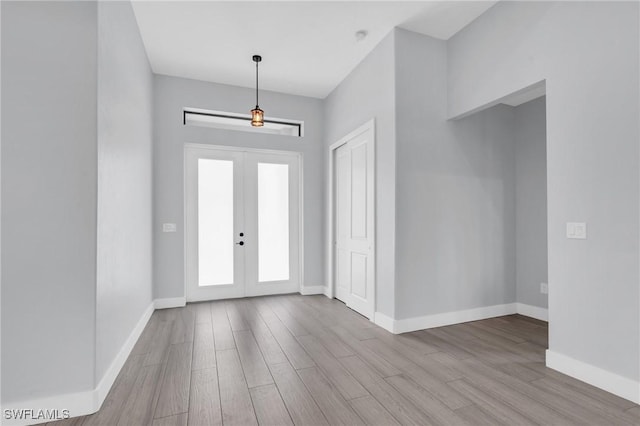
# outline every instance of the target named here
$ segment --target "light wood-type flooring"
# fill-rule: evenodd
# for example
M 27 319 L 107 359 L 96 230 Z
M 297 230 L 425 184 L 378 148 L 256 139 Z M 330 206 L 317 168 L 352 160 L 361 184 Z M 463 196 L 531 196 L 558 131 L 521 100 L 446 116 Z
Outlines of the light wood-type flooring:
M 48 424 L 85 426 L 110 425 L 298 425 L 640 425 L 640 406 L 544 367 L 544 352 L 547 346 L 547 323 L 515 315 L 396 335 L 390 334 L 334 300 L 321 296 L 286 295 L 190 304 L 183 308 L 160 310 L 154 313 L 114 384 L 100 411 L 92 415 Z

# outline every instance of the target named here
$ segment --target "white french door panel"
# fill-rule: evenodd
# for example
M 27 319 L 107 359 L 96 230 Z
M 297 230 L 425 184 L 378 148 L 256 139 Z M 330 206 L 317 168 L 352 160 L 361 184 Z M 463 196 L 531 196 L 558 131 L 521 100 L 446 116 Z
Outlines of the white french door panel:
M 205 149 L 186 149 L 185 154 L 185 169 L 186 257 L 185 273 L 187 297 L 190 301 L 242 297 L 244 293 L 245 257 L 244 246 L 239 244 L 244 218 L 244 198 L 241 189 L 243 185 L 243 154 L 235 151 L 221 151 Z
M 246 211 L 251 213 L 245 222 L 247 234 L 252 237 L 251 243 L 246 246 L 247 265 L 246 272 L 246 294 L 252 296 L 295 292 L 299 290 L 299 267 L 300 263 L 299 252 L 299 208 L 300 204 L 299 181 L 299 160 L 297 155 L 247 153 L 245 158 L 247 193 L 252 195 L 246 198 Z
M 335 244 L 334 256 L 336 297 L 344 302 L 350 307 L 368 318 L 372 318 L 375 310 L 374 215 L 374 150 L 373 127 L 369 126 L 347 138 L 334 151 L 334 212 L 335 224 L 334 228 Z
M 208 300 L 293 292 L 299 291 L 300 279 L 300 157 L 294 153 L 269 153 L 223 149 L 186 145 L 185 152 L 185 285 L 187 301 Z

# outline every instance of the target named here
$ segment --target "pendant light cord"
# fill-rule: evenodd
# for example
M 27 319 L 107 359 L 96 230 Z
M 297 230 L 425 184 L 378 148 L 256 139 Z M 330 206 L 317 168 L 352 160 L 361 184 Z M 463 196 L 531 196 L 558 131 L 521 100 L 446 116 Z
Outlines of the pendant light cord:
M 256 108 L 260 107 L 259 106 L 258 97 L 258 76 L 258 67 L 259 63 L 260 62 L 256 61 Z

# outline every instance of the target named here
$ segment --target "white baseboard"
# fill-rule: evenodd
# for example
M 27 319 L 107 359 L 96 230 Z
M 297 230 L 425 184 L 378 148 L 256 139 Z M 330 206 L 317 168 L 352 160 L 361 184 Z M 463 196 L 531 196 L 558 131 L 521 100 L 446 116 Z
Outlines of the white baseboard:
M 300 294 L 303 295 L 313 295 L 326 294 L 327 291 L 325 286 L 319 285 L 317 286 L 304 286 L 300 288 Z
M 465 310 L 442 313 L 398 320 L 394 320 L 392 332 L 396 334 L 456 324 L 512 314 L 516 313 L 516 308 L 515 303 L 508 304 L 496 305 Z
M 374 323 L 384 329 L 392 333 L 396 333 L 394 330 L 395 324 L 395 320 L 388 316 L 379 312 L 375 312 L 374 317 Z
M 550 368 L 599 388 L 640 405 L 640 382 L 632 380 L 583 362 L 553 351 L 547 349 L 546 354 L 546 366 Z
M 110 366 L 103 377 L 100 381 L 95 391 L 97 400 L 97 407 L 95 411 L 99 410 L 107 395 L 135 345 L 152 315 L 154 311 L 155 301 L 152 301 L 139 320 Z
M 173 297 L 175 298 L 170 298 L 154 299 L 154 309 L 164 309 L 171 308 L 182 307 L 186 305 L 186 297 Z
M 530 317 L 544 321 L 547 321 L 548 316 L 547 309 L 519 303 L 504 304 L 436 314 L 397 320 L 380 313 L 376 312 L 374 318 L 374 322 L 381 327 L 392 333 L 396 334 L 431 328 L 439 327 L 507 315 L 518 314 Z
M 97 400 L 95 390 L 89 390 L 83 392 L 71 393 L 15 402 L 7 402 L 3 404 L 0 420 L 0 424 L 4 426 L 21 426 L 45 423 L 63 418 L 63 410 L 68 410 L 68 414 L 72 417 L 87 415 L 94 413 Z M 37 417 L 38 410 L 48 410 L 52 412 L 57 409 L 57 415 L 56 419 L 50 418 Z M 28 417 L 26 418 L 15 418 L 7 419 L 5 416 L 7 410 L 11 410 L 12 414 L 22 410 L 20 417 Z M 34 414 L 25 414 L 31 410 Z
M 5 419 L 5 410 L 46 410 L 57 410 L 57 416 L 63 416 L 63 410 L 68 410 L 68 414 L 72 417 L 82 416 L 92 414 L 99 410 L 119 373 L 149 320 L 154 310 L 155 303 L 151 302 L 143 313 L 132 331 L 95 389 L 82 392 L 65 394 L 11 403 L 5 403 L 2 408 L 2 418 L 0 422 L 3 425 L 19 426 L 42 423 L 54 419 L 40 418 L 22 419 Z
M 548 309 L 526 304 L 520 303 L 516 303 L 516 313 L 525 316 L 529 317 L 543 321 L 548 322 Z

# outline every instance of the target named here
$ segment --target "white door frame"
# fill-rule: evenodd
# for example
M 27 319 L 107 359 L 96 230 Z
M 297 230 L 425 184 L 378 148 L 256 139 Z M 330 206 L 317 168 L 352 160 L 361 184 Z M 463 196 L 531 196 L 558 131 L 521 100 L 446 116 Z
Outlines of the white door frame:
M 192 143 L 185 143 L 183 150 L 183 265 L 184 269 L 183 278 L 183 290 L 185 299 L 188 301 L 187 290 L 187 278 L 188 272 L 187 263 L 189 243 L 188 229 L 187 224 L 188 219 L 186 198 L 188 193 L 187 168 L 187 152 L 190 150 L 205 150 L 245 152 L 263 154 L 283 154 L 297 156 L 299 163 L 299 177 L 298 181 L 299 195 L 298 199 L 299 203 L 298 240 L 299 260 L 298 270 L 299 280 L 299 292 L 302 292 L 304 285 L 304 230 L 303 226 L 304 222 L 303 174 L 303 156 L 301 152 L 280 150 L 262 149 L 229 146 Z
M 360 134 L 370 130 L 373 136 L 371 141 L 373 156 L 373 202 L 374 208 L 372 213 L 373 219 L 373 241 L 372 258 L 374 262 L 373 292 L 372 299 L 372 310 L 373 314 L 369 321 L 374 322 L 376 307 L 377 264 L 376 259 L 376 209 L 375 190 L 376 186 L 375 133 L 375 118 L 368 121 L 334 143 L 329 146 L 329 195 L 327 215 L 328 219 L 327 245 L 328 250 L 327 274 L 329 282 L 327 297 L 334 299 L 336 293 L 335 266 L 335 243 L 336 245 L 335 228 L 336 221 L 335 216 L 335 178 L 334 174 L 335 170 L 335 150 Z

